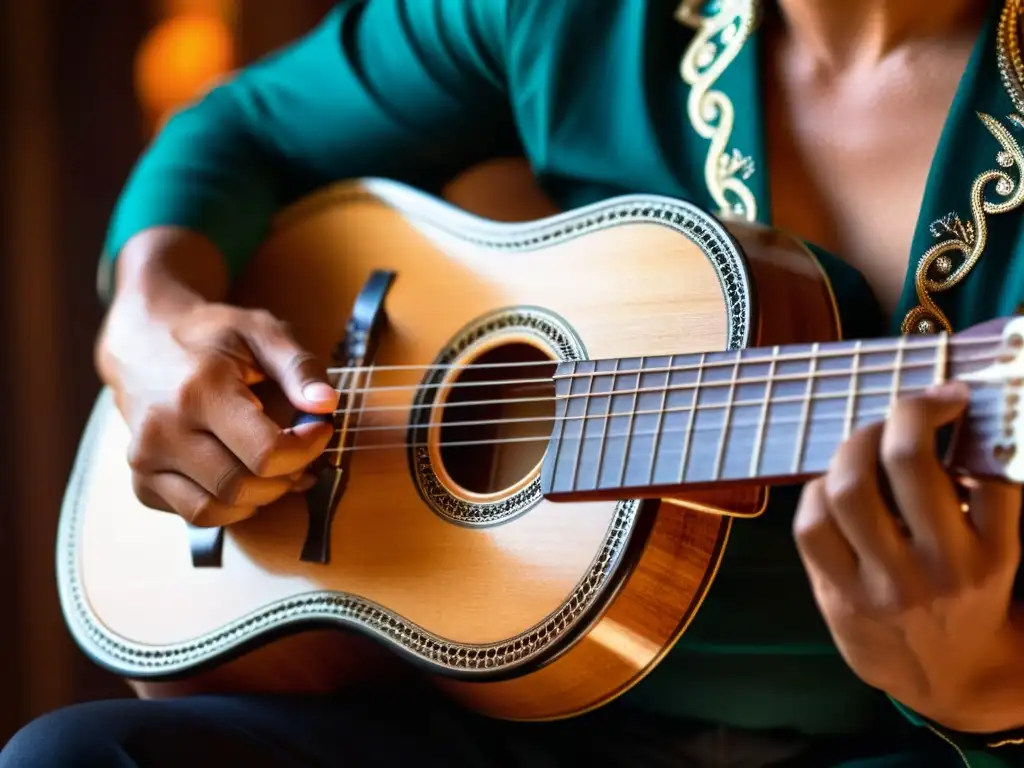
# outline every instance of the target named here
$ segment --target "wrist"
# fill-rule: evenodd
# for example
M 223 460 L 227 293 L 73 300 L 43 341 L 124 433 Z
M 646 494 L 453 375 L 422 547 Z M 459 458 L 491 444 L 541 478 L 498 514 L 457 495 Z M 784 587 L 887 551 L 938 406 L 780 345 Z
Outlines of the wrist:
M 120 305 L 138 305 L 152 316 L 174 315 L 203 303 L 225 301 L 228 287 L 228 273 L 223 258 L 211 241 L 196 232 L 174 227 L 157 227 L 140 232 L 127 242 L 117 258 L 114 296 L 112 309 Z
M 1014 620 L 1008 623 L 1005 633 L 993 646 L 986 672 L 980 676 L 971 693 L 954 712 L 931 715 L 930 719 L 942 727 L 965 734 L 983 737 L 993 734 L 1003 734 L 1024 730 L 1024 629 L 1018 621 Z
M 132 237 L 120 251 L 115 262 L 116 274 L 113 296 L 94 349 L 94 364 L 102 381 L 116 390 L 119 383 L 119 362 L 127 355 L 136 355 L 140 348 L 151 347 L 154 340 L 169 332 L 179 318 L 202 305 L 222 301 L 227 292 L 227 272 L 223 260 L 211 242 L 201 235 L 178 228 L 163 227 L 146 230 Z

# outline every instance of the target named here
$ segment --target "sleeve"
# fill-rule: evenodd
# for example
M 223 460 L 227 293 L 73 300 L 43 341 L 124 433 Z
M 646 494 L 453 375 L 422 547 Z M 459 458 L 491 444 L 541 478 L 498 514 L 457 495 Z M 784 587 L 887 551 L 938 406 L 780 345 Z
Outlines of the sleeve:
M 434 192 L 464 168 L 490 157 L 521 152 L 507 95 L 504 61 L 508 0 L 343 0 L 304 38 L 239 72 L 235 77 L 171 118 L 140 158 L 119 197 L 109 224 L 101 266 L 100 293 L 109 293 L 112 262 L 129 238 L 147 228 L 163 225 L 182 226 L 207 236 L 220 250 L 234 278 L 267 233 L 273 212 L 323 185 L 346 178 L 381 175 Z

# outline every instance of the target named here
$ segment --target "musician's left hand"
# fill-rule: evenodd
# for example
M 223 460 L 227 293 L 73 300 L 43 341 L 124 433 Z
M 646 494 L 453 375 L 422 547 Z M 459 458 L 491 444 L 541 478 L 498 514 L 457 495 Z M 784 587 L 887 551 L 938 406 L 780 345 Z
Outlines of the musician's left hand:
M 1022 725 L 1006 712 L 1007 724 L 1001 722 L 994 691 L 1009 684 L 1018 692 L 1024 684 L 1024 634 L 1012 603 L 1013 581 L 1021 560 L 1020 533 L 1021 490 L 1016 485 L 982 482 L 965 496 L 970 510 L 964 514 L 954 481 L 944 470 L 935 450 L 936 430 L 958 418 L 967 403 L 967 387 L 950 383 L 919 397 L 899 400 L 886 423 L 859 430 L 839 449 L 826 475 L 806 485 L 794 520 L 794 533 L 816 600 L 844 659 L 861 679 L 929 718 L 958 731 L 991 732 Z M 890 503 L 879 485 L 880 474 L 888 480 Z

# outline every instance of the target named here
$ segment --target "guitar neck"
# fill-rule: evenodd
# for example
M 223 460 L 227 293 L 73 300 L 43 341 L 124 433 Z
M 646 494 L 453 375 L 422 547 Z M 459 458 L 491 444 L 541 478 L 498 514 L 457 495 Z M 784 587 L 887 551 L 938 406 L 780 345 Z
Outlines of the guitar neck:
M 556 419 L 543 473 L 544 493 L 551 499 L 587 499 L 659 496 L 722 483 L 753 483 L 764 485 L 802 481 L 825 472 L 839 445 L 857 429 L 885 419 L 896 400 L 952 378 L 971 380 L 995 364 L 1003 344 L 998 334 L 973 337 L 925 336 L 746 349 L 715 353 L 579 361 L 560 364 L 555 375 Z M 1004 390 L 983 377 L 971 384 L 971 401 L 957 437 L 980 445 L 998 438 Z

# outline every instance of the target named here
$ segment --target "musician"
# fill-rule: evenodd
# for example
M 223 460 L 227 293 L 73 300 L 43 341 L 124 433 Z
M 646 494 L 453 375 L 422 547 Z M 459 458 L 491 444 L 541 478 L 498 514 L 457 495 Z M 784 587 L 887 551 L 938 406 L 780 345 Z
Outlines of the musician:
M 490 157 L 525 155 L 549 198 L 567 209 L 621 193 L 648 192 L 691 200 L 719 215 L 769 223 L 799 234 L 823 260 L 845 315 L 845 335 L 933 333 L 1012 313 L 1024 297 L 1022 91 L 1018 0 L 764 0 L 345 0 L 307 37 L 248 69 L 172 119 L 139 161 L 114 212 L 103 258 L 117 285 L 96 358 L 132 430 L 135 491 L 142 502 L 206 525 L 231 523 L 309 482 L 302 472 L 329 439 L 322 425 L 281 432 L 259 412 L 247 388 L 259 372 L 279 382 L 296 407 L 326 413 L 337 404 L 321 363 L 304 352 L 274 318 L 222 303 L 279 208 L 334 180 L 364 176 L 387 176 L 436 192 L 459 171 Z M 979 485 L 962 500 L 934 457 L 934 433 L 962 410 L 965 393 L 948 385 L 898 404 L 886 425 L 857 432 L 841 449 L 825 478 L 775 495 L 767 515 L 737 524 L 714 589 L 686 635 L 652 675 L 614 704 L 581 718 L 546 725 L 487 722 L 417 688 L 307 697 L 235 695 L 89 703 L 45 716 L 20 732 L 0 756 L 0 766 L 115 766 L 498 765 L 845 766 L 849 768 L 1024 765 L 1024 627 L 1013 589 L 1020 562 L 1020 491 L 1003 485 Z M 878 308 L 848 305 L 863 279 L 878 298 Z

